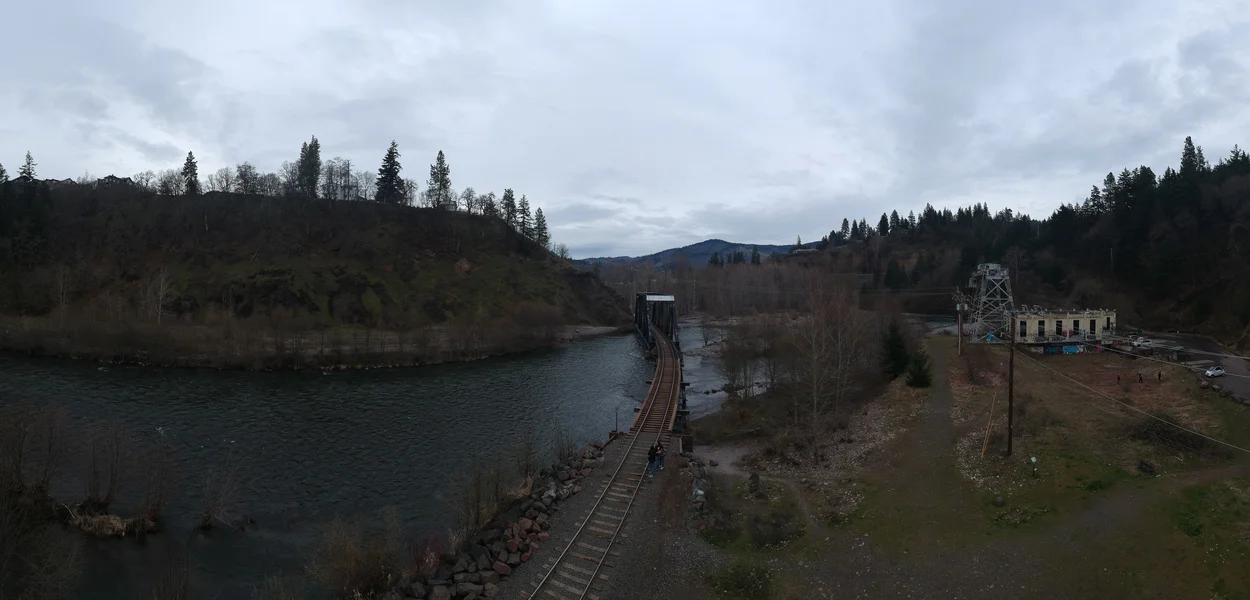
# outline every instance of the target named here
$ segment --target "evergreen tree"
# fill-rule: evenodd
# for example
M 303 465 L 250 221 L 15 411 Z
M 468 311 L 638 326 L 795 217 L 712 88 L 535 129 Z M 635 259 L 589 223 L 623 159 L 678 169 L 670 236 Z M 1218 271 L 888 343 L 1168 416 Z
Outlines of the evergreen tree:
M 453 205 L 451 188 L 450 169 L 446 162 L 444 153 L 440 150 L 437 155 L 435 164 L 430 165 L 430 174 L 427 183 L 427 195 L 432 206 L 436 208 L 449 208 Z
M 848 219 L 844 217 L 841 224 L 840 233 L 841 241 L 845 242 L 850 239 L 851 235 L 851 228 L 849 224 Z
M 504 192 L 501 201 L 500 211 L 506 223 L 511 227 L 516 228 L 518 224 L 517 220 L 518 216 L 517 211 L 517 205 L 515 199 L 513 189 L 507 188 Z
M 860 238 L 866 240 L 872 235 L 872 232 L 869 228 L 866 219 L 860 219 L 859 226 Z
M 494 192 L 488 192 L 487 194 L 479 197 L 479 202 L 482 214 L 489 217 L 500 217 L 500 212 L 496 196 Z
M 180 173 L 183 182 L 183 193 L 188 196 L 197 196 L 201 194 L 201 186 L 198 177 L 198 166 L 192 152 L 188 152 L 186 159 Z
M 886 286 L 893 290 L 898 290 L 907 286 L 907 275 L 905 271 L 901 266 L 894 258 L 890 258 L 888 262 L 887 269 L 884 282 Z
M 536 209 L 534 216 L 534 238 L 537 243 L 545 248 L 550 249 L 550 237 L 546 220 L 541 207 Z
M 713 252 L 709 259 L 708 265 L 715 267 L 720 266 L 722 263 L 718 252 Z
M 802 239 L 801 241 L 801 236 L 796 236 L 796 244 L 793 250 L 797 250 L 802 248 L 803 246 Z
M 910 387 L 917 387 L 921 388 L 930 386 L 932 381 L 931 367 L 928 356 L 923 347 L 918 347 L 911 356 L 907 369 L 907 373 L 906 384 Z
M 312 136 L 311 140 L 302 145 L 299 160 L 297 164 L 297 194 L 309 199 L 317 197 L 317 190 L 321 177 L 321 169 L 320 144 L 316 137 Z
M 861 235 L 858 222 L 854 222 L 851 226 L 851 231 L 849 239 L 856 240 L 860 239 Z
M 7 183 L 9 179 L 7 172 L 3 166 L 3 164 L 0 164 L 0 185 Z
M 24 186 L 29 196 L 33 199 L 36 181 L 36 172 L 35 168 L 37 164 L 33 159 L 31 154 L 28 150 L 25 155 L 25 159 L 23 165 L 19 168 L 18 177 L 24 180 Z
M 901 328 L 897 322 L 892 321 L 886 331 L 882 343 L 882 353 L 881 360 L 883 373 L 887 379 L 891 380 L 902 374 L 907 369 L 910 359 L 905 338 Z
M 530 206 L 526 196 L 524 194 L 517 205 L 517 218 L 518 228 L 522 235 L 533 240 L 534 235 L 532 219 L 531 220 Z
M 887 236 L 891 231 L 890 226 L 890 222 L 886 214 L 884 212 L 880 219 L 876 230 L 878 235 L 883 236 Z
M 890 212 L 889 227 L 891 233 L 895 233 L 899 230 L 900 226 L 900 218 L 898 213 L 895 209 Z
M 406 186 L 400 174 L 402 170 L 397 143 L 393 140 L 384 156 L 382 163 L 378 171 L 375 186 L 375 201 L 383 203 L 398 204 L 404 202 L 406 195 L 405 190 Z
M 758 265 L 762 264 L 761 256 L 758 250 L 758 247 L 753 247 L 751 256 L 750 260 L 750 264 L 754 265 Z

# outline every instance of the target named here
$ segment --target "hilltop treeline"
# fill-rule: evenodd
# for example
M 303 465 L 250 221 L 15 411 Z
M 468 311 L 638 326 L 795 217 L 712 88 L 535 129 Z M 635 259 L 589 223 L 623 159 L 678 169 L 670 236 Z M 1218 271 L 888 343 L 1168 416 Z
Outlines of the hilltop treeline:
M 572 324 L 614 325 L 628 321 L 627 304 L 591 274 L 578 272 L 549 248 L 545 219 L 508 190 L 500 204 L 467 190 L 457 196 L 473 202 L 450 205 L 450 174 L 441 153 L 432 169 L 429 202 L 418 208 L 388 192 L 375 195 L 376 202 L 346 202 L 313 194 L 312 153 L 307 144 L 290 180 L 291 189 L 277 195 L 189 189 L 198 181 L 191 155 L 184 166 L 183 195 L 167 196 L 126 179 L 104 178 L 91 185 L 36 179 L 30 156 L 16 178 L 0 184 L 0 317 L 9 319 L 0 346 L 39 352 L 184 364 L 255 366 L 297 364 L 410 363 L 466 359 L 549 344 L 560 337 L 559 327 Z M 397 155 L 389 151 L 378 178 L 387 190 Z

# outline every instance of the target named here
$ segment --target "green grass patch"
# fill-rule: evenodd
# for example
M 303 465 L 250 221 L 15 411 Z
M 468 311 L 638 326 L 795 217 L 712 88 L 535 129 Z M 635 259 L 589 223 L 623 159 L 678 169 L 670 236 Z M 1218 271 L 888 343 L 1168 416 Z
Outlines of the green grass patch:
M 715 477 L 713 492 L 709 497 L 714 517 L 713 525 L 702 532 L 703 538 L 710 543 L 726 550 L 742 553 L 785 550 L 795 548 L 795 552 L 804 552 L 804 548 L 794 546 L 795 542 L 805 537 L 807 528 L 804 514 L 793 493 L 786 485 L 760 480 L 758 487 L 753 487 L 745 477 Z
M 719 598 L 723 600 L 767 600 L 772 597 L 773 582 L 775 577 L 774 572 L 770 569 L 743 561 L 737 561 L 719 569 L 711 576 L 709 584 L 712 592 Z

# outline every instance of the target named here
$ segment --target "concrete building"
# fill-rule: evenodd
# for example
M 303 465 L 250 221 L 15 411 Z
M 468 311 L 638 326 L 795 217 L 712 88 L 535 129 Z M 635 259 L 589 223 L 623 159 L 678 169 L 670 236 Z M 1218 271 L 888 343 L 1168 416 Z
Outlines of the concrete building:
M 1050 344 L 1079 342 L 1108 343 L 1115 342 L 1116 314 L 1115 310 L 1099 309 L 1078 310 L 1044 309 L 1040 307 L 1023 307 L 1014 313 L 1018 335 L 1016 343 L 1031 344 Z

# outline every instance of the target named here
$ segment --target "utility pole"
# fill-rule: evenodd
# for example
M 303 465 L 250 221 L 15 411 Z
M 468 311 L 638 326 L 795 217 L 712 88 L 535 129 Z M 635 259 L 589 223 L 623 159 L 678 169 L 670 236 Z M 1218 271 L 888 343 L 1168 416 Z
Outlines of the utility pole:
M 1010 457 L 1012 453 L 1013 430 L 1014 398 L 1014 363 L 1016 335 L 1016 328 L 1017 328 L 1015 315 L 1009 313 L 1011 320 L 1010 331 L 1011 329 L 1011 337 L 1009 349 L 1008 399 L 1007 420 L 1007 447 L 1005 456 Z
M 957 306 L 957 355 L 962 357 L 963 320 L 963 315 L 964 305 L 960 302 Z

